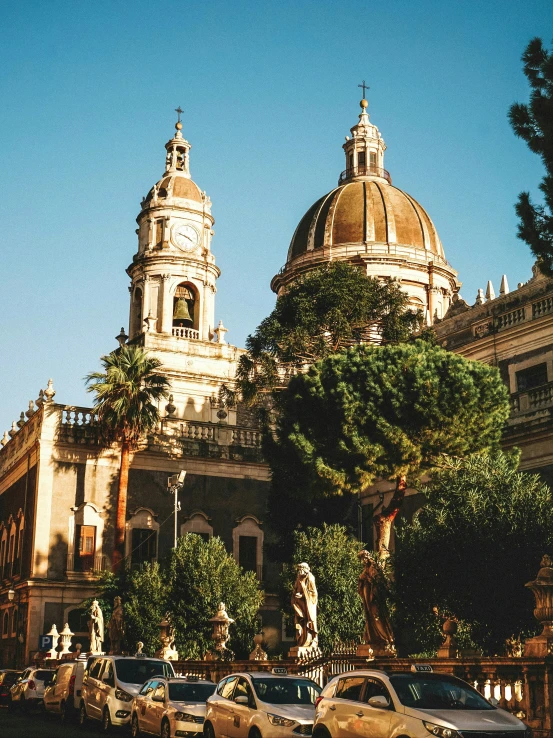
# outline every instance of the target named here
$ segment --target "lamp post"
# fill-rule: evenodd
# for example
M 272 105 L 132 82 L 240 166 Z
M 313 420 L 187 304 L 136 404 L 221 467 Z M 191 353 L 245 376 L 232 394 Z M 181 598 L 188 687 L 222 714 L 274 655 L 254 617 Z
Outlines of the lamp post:
M 19 631 L 20 615 L 20 592 L 10 588 L 7 594 L 8 602 L 13 604 L 17 593 L 17 617 L 15 630 L 16 634 L 16 639 L 14 651 L 14 660 L 13 658 L 14 667 L 18 667 L 18 653 L 20 644 L 22 643 L 24 639 Z
M 186 475 L 186 470 L 181 470 L 178 474 L 170 476 L 167 483 L 169 492 L 174 493 L 174 544 L 173 549 L 177 547 L 178 530 L 177 525 L 177 514 L 180 509 L 180 504 L 178 500 L 178 492 L 183 488 Z

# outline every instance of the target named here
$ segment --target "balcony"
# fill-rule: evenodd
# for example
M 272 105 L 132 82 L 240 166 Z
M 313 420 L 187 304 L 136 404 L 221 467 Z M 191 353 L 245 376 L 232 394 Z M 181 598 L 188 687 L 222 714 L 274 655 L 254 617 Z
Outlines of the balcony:
M 511 395 L 511 407 L 513 416 L 536 411 L 553 407 L 553 382 L 552 382 Z
M 200 336 L 199 331 L 192 328 L 186 327 L 172 327 L 172 333 L 173 337 L 189 339 L 198 340 Z
M 68 579 L 93 579 L 97 577 L 99 572 L 107 571 L 108 567 L 107 557 L 103 555 L 81 556 L 77 553 L 69 554 L 67 558 L 67 564 L 66 575 Z
M 382 168 L 370 165 L 360 165 L 358 166 L 349 168 L 343 171 L 340 175 L 338 184 L 340 185 L 348 180 L 358 176 L 374 176 L 384 178 L 392 185 L 392 180 L 388 171 Z

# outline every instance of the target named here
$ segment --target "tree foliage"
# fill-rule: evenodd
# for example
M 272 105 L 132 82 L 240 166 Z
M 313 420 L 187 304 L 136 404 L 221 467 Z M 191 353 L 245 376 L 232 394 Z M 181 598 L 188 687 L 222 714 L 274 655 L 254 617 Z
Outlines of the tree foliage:
M 513 104 L 509 111 L 509 119 L 515 134 L 527 142 L 529 149 L 540 156 L 544 164 L 546 172 L 539 186 L 544 198 L 544 205 L 533 203 L 529 192 L 522 192 L 515 207 L 519 219 L 518 236 L 529 245 L 538 261 L 538 265 L 543 273 L 553 276 L 553 54 L 546 50 L 541 39 L 535 37 L 529 43 L 522 57 L 524 71 L 531 88 L 529 105 L 517 103 Z
M 240 358 L 237 376 L 239 389 L 245 401 L 251 402 L 285 387 L 290 377 L 310 364 L 343 349 L 352 343 L 379 333 L 384 343 L 405 340 L 420 323 L 420 315 L 407 310 L 408 298 L 396 282 L 382 282 L 368 277 L 358 268 L 346 262 L 332 262 L 313 270 L 298 279 L 279 296 L 274 310 L 246 340 L 247 353 Z
M 209 620 L 216 612 L 219 602 L 225 602 L 229 615 L 237 622 L 230 628 L 231 638 L 229 646 L 243 658 L 253 649 L 253 635 L 258 631 L 257 614 L 263 602 L 263 593 L 253 572 L 244 572 L 231 555 L 227 553 L 222 540 L 216 537 L 205 542 L 201 536 L 189 533 L 179 538 L 177 547 L 164 562 L 147 564 L 139 570 L 104 576 L 100 585 L 98 597 L 107 623 L 115 595 L 122 596 L 126 632 L 125 637 L 125 649 L 130 653 L 135 653 L 138 640 L 144 642 L 144 652 L 151 656 L 160 646 L 159 625 L 165 613 L 169 613 L 175 628 L 176 646 L 180 658 L 201 658 L 213 645 L 211 638 L 213 627 Z
M 187 534 L 179 539 L 177 548 L 171 556 L 168 573 L 171 584 L 170 606 L 177 635 L 177 647 L 181 658 L 201 658 L 213 644 L 211 637 L 213 626 L 207 620 L 216 613 L 219 602 L 224 602 L 230 617 L 236 621 L 230 630 L 231 634 L 230 648 L 245 657 L 253 648 L 253 639 L 257 626 L 257 613 L 263 602 L 263 593 L 253 572 L 244 572 L 232 556 L 228 554 L 221 539 L 215 537 L 206 542 L 196 534 Z
M 284 566 L 282 578 L 283 589 L 281 601 L 289 606 L 283 608 L 284 613 L 293 619 L 289 604 L 296 575 L 295 566 L 301 562 L 307 562 L 315 578 L 318 591 L 318 612 L 319 646 L 325 651 L 330 650 L 337 641 L 345 642 L 355 640 L 360 641 L 363 634 L 364 624 L 361 600 L 357 592 L 358 577 L 362 569 L 357 556 L 358 552 L 363 549 L 363 544 L 350 535 L 344 526 L 323 524 L 322 528 L 311 527 L 304 531 L 295 531 L 292 564 Z
M 398 478 L 430 468 L 439 463 L 443 454 L 459 456 L 498 445 L 504 423 L 509 415 L 508 393 L 496 369 L 480 362 L 471 361 L 424 341 L 381 347 L 357 345 L 340 354 L 333 355 L 313 365 L 307 373 L 294 377 L 283 394 L 275 439 L 269 447 L 274 504 L 287 513 L 296 498 L 314 499 L 359 492 L 379 478 Z
M 398 532 L 399 539 L 395 556 L 396 596 L 396 626 L 407 652 L 435 650 L 442 640 L 432 608 L 454 615 L 463 622 L 466 633 L 475 644 L 491 655 L 504 653 L 505 639 L 535 630 L 537 624 L 533 616 L 533 596 L 523 585 L 536 577 L 543 553 L 553 553 L 553 493 L 537 476 L 518 471 L 518 454 L 499 452 L 470 456 L 463 460 L 451 459 L 447 467 L 434 474 L 431 483 L 422 489 L 427 503 L 416 513 L 412 522 L 401 527 Z

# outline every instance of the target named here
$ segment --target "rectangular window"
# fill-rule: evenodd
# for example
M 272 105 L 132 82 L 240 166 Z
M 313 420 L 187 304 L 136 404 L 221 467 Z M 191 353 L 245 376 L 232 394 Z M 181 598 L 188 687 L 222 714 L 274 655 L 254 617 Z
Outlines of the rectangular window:
M 361 167 L 365 167 L 366 163 L 366 155 L 364 151 L 360 151 L 359 153 L 358 151 L 358 165 L 361 169 Z
M 156 559 L 157 541 L 157 532 L 150 529 L 141 529 L 135 528 L 132 530 L 131 551 L 131 564 L 132 568 L 139 568 L 145 563 L 150 563 Z
M 376 168 L 377 164 L 376 152 L 370 152 L 370 164 L 371 168 Z
M 339 680 L 335 695 L 336 698 L 355 701 L 360 701 L 361 691 L 365 682 L 365 677 L 348 677 Z
M 518 392 L 522 392 L 548 383 L 547 370 L 547 363 L 541 363 L 520 371 L 516 372 L 517 390 Z
M 160 219 L 155 221 L 155 245 L 159 247 L 162 243 L 163 233 L 163 220 Z
M 257 571 L 257 537 L 253 536 L 239 536 L 239 565 L 246 571 Z
M 74 567 L 75 571 L 80 571 L 85 572 L 93 570 L 94 566 L 96 531 L 96 527 L 87 525 L 76 525 L 76 534 L 77 547 L 75 555 Z

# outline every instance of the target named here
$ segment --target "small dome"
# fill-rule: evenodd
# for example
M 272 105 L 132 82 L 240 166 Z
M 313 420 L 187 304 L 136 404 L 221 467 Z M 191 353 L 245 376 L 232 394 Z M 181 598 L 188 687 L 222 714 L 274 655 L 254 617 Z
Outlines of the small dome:
M 201 192 L 199 188 L 189 177 L 176 173 L 172 173 L 163 177 L 161 181 L 156 184 L 158 199 L 164 199 L 168 197 L 173 197 L 192 200 L 198 202 L 202 202 Z M 145 203 L 149 203 L 152 198 L 154 192 L 154 188 L 152 188 L 145 199 Z
M 368 179 L 349 182 L 336 188 L 316 202 L 302 218 L 292 239 L 288 253 L 287 264 L 309 251 L 330 246 L 358 244 L 358 253 L 365 253 L 365 244 L 384 244 L 395 246 L 406 246 L 435 254 L 445 260 L 443 248 L 434 224 L 423 207 L 409 195 L 382 179 Z M 353 249 L 348 249 L 348 257 L 353 256 Z

